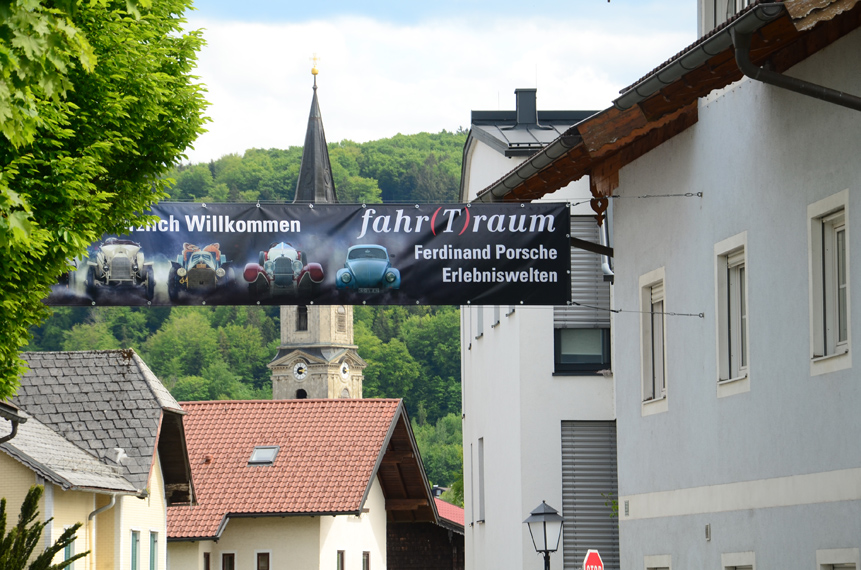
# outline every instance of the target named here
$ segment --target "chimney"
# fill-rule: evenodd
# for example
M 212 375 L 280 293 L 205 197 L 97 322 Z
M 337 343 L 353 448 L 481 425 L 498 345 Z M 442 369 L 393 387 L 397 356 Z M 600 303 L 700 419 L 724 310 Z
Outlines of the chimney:
M 516 121 L 517 125 L 535 125 L 538 123 L 537 112 L 537 106 L 536 95 L 537 89 L 533 88 L 528 89 L 527 88 L 515 89 L 516 101 Z

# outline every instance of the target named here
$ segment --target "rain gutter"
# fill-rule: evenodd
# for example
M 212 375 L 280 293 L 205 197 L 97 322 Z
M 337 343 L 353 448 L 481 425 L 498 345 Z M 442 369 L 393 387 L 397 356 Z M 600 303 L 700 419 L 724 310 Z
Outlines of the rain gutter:
M 768 3 L 755 6 L 706 40 L 695 45 L 637 83 L 633 85 L 618 98 L 612 102 L 617 109 L 626 110 L 650 97 L 662 89 L 678 80 L 684 75 L 696 69 L 713 57 L 733 47 L 733 33 L 739 33 L 749 35 L 783 15 L 786 7 L 781 3 Z
M 523 163 L 510 173 L 479 193 L 473 201 L 480 203 L 498 202 L 524 181 L 541 171 L 570 150 L 582 142 L 582 138 L 575 125 L 558 138 Z
M 751 40 L 751 33 L 743 30 L 730 29 L 735 48 L 735 54 L 737 65 L 744 75 L 757 81 L 851 109 L 861 112 L 861 98 L 836 90 L 775 72 L 755 65 L 749 60 L 749 55 Z

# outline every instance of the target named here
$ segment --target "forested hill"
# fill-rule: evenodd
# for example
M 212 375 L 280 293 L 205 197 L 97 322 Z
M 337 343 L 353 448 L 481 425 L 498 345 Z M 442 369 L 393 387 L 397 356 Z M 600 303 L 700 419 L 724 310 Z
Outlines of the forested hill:
M 457 202 L 463 149 L 467 134 L 459 128 L 458 132 L 423 133 L 398 136 L 359 144 L 346 140 L 328 145 L 337 195 L 341 203 L 378 203 L 382 202 L 433 203 Z M 170 192 L 171 200 L 218 202 L 280 201 L 293 202 L 302 154 L 302 146 L 285 149 L 250 149 L 241 156 L 232 153 L 212 162 L 180 166 L 169 175 L 177 182 Z
M 104 307 L 58 308 L 42 326 L 31 330 L 32 338 L 26 350 L 90 350 L 133 347 L 178 400 L 271 398 L 271 383 L 267 364 L 273 358 L 280 343 L 279 307 L 221 307 Z M 355 338 L 359 354 L 366 362 L 363 396 L 403 398 L 412 421 L 427 473 L 433 484 L 453 485 L 461 490 L 448 500 L 462 501 L 462 470 L 459 311 L 456 307 L 359 307 L 354 308 Z M 342 203 L 417 202 L 457 202 L 465 132 L 435 134 L 402 135 L 361 144 L 345 141 L 328 145 L 338 197 Z M 293 201 L 303 148 L 293 147 L 286 149 L 248 150 L 242 156 L 228 155 L 209 163 L 178 166 L 169 176 L 177 181 L 170 191 L 171 199 L 213 202 Z

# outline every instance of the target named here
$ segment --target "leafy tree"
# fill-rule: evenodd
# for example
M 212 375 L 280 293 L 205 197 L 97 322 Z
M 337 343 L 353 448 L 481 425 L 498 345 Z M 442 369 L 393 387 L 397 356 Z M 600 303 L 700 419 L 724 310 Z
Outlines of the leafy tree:
M 412 425 L 428 479 L 435 485 L 448 486 L 462 479 L 463 454 L 462 441 L 462 427 L 460 414 L 450 414 L 441 418 L 435 425 L 429 424 L 421 425 L 413 418 Z
M 59 570 L 69 567 L 74 561 L 88 555 L 89 551 L 77 554 L 58 564 L 52 564 L 53 558 L 75 540 L 76 533 L 82 525 L 78 523 L 66 529 L 54 544 L 48 547 L 28 565 L 27 564 L 39 543 L 43 530 L 53 519 L 42 522 L 36 521 L 39 515 L 38 506 L 44 487 L 37 485 L 30 488 L 22 504 L 17 525 L 7 531 L 6 498 L 0 499 L 0 568 L 7 570 Z
M 155 374 L 164 381 L 192 375 L 201 375 L 205 368 L 221 358 L 219 348 L 217 331 L 212 328 L 204 310 L 189 307 L 184 310 L 174 310 L 161 329 L 147 340 L 144 346 L 144 358 Z
M 5 142 L 0 145 L 0 245 L 5 253 L 0 258 L 0 308 L 5 316 L 0 322 L 0 399 L 11 396 L 25 367 L 17 352 L 28 340 L 28 328 L 42 321 L 49 313 L 40 301 L 48 295 L 50 286 L 67 268 L 67 260 L 85 255 L 86 247 L 105 233 L 118 233 L 164 194 L 168 181 L 160 177 L 202 130 L 203 88 L 194 83 L 191 74 L 202 39 L 198 32 L 184 32 L 182 15 L 191 2 L 184 0 L 102 0 L 91 2 L 36 0 L 11 0 L 0 3 L 0 131 Z
M 65 332 L 62 349 L 66 351 L 95 350 L 106 350 L 122 348 L 120 343 L 111 332 L 107 323 L 103 321 L 76 324 L 72 329 Z

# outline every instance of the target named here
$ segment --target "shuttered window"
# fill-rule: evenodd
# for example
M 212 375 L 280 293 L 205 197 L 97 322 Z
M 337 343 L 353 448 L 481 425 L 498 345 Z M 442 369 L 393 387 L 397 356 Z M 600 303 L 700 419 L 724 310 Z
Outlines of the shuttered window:
M 562 469 L 564 566 L 566 570 L 581 569 L 585 555 L 589 549 L 599 550 L 606 570 L 618 570 L 620 566 L 618 530 L 618 518 L 613 516 L 609 501 L 618 498 L 616 448 L 616 421 L 562 421 Z
M 571 271 L 572 301 L 589 307 L 575 305 L 554 307 L 554 328 L 610 328 L 610 283 L 604 281 L 601 266 L 603 256 L 577 248 L 571 247 Z M 596 224 L 594 217 L 588 216 L 571 216 L 571 237 L 577 238 L 594 243 L 600 243 L 601 228 Z

